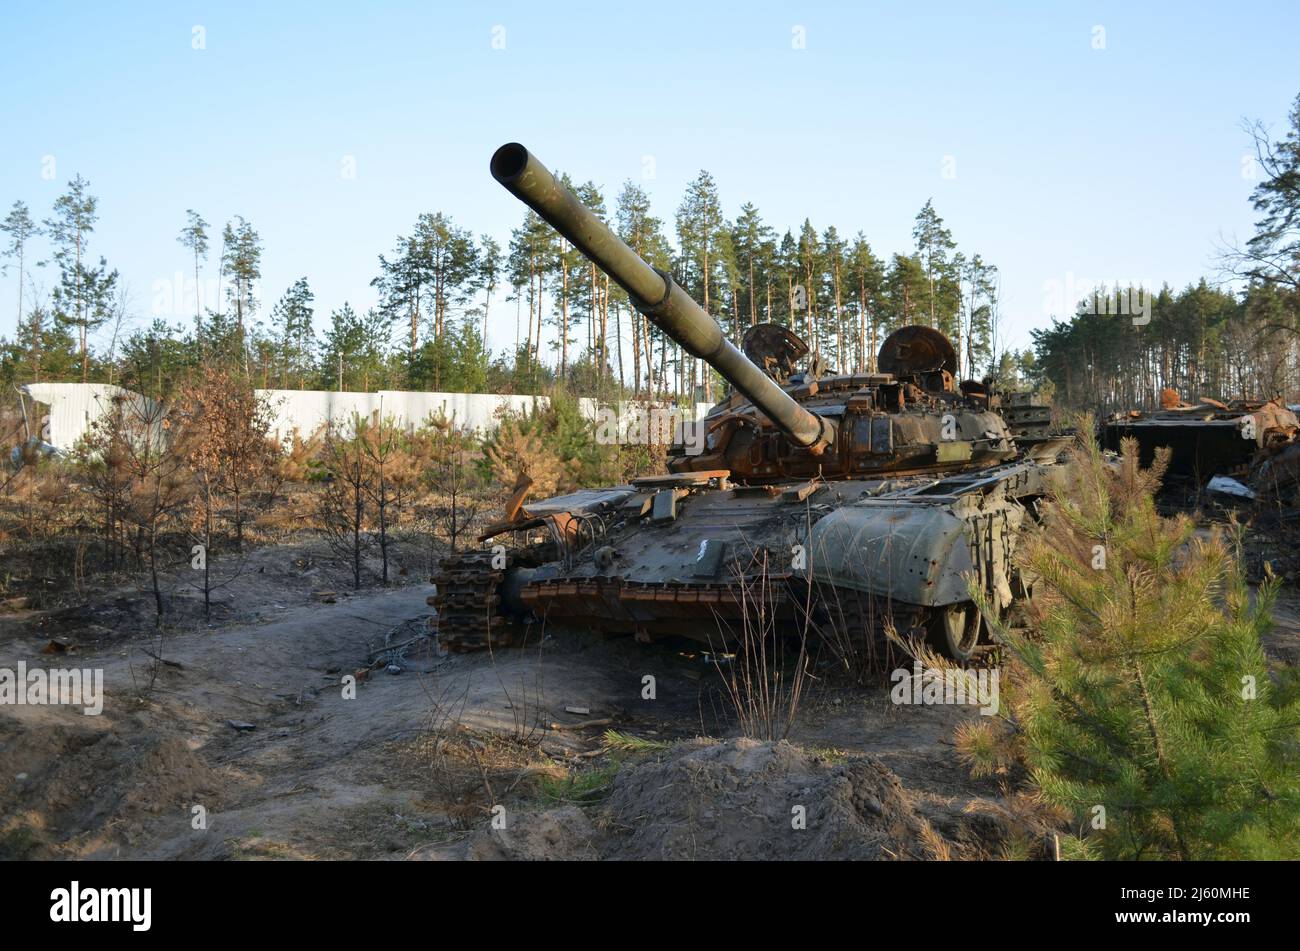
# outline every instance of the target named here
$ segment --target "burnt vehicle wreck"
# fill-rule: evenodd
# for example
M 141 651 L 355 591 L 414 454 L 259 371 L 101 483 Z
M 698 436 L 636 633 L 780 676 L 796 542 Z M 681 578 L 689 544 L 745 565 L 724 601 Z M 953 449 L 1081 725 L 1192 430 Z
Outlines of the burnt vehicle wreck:
M 537 625 L 558 622 L 651 639 L 670 634 L 717 644 L 720 630 L 741 622 L 756 598 L 781 622 L 843 623 L 857 638 L 877 638 L 886 625 L 929 641 L 952 658 L 970 662 L 987 649 L 987 627 L 968 590 L 972 579 L 999 612 L 1030 595 L 1033 580 L 1022 576 L 1013 559 L 1019 533 L 1037 517 L 1037 502 L 1066 468 L 1058 459 L 1072 437 L 1035 427 L 1033 437 L 1020 446 L 983 385 L 958 383 L 956 352 L 943 334 L 920 325 L 899 328 L 882 343 L 877 373 L 827 373 L 803 341 L 782 326 L 758 325 L 738 348 L 708 314 L 667 275 L 641 260 L 522 146 L 510 143 L 492 156 L 492 175 L 625 288 L 640 310 L 687 352 L 710 364 L 730 385 L 729 393 L 703 418 L 704 444 L 692 455 L 682 440 L 668 451 L 668 474 L 527 503 L 528 479 L 520 479 L 504 517 L 479 539 L 489 546 L 445 560 L 435 580 L 440 643 L 453 651 L 515 644 Z
M 1161 393 L 1162 409 L 1148 413 L 1133 411 L 1113 415 L 1103 424 L 1102 441 L 1105 448 L 1118 452 L 1121 440 L 1131 437 L 1137 441 L 1141 465 L 1150 465 L 1157 448 L 1168 447 L 1171 451 L 1168 473 L 1204 479 L 1221 474 L 1244 474 L 1261 453 L 1267 455 L 1294 441 L 1300 426 L 1295 414 L 1280 402 L 1272 400 L 1238 400 L 1228 403 L 1206 398 L 1194 404 L 1183 403 L 1172 390 Z
M 1173 390 L 1164 390 L 1160 396 L 1162 409 L 1147 413 L 1133 411 L 1111 415 L 1101 426 L 1101 443 L 1107 450 L 1118 451 L 1124 438 L 1136 441 L 1140 465 L 1150 466 L 1158 449 L 1169 448 L 1170 454 L 1166 482 L 1189 484 L 1244 498 L 1291 496 L 1296 492 L 1300 442 L 1300 421 L 1293 410 L 1278 400 L 1235 400 L 1227 403 L 1205 397 L 1192 404 L 1184 403 Z

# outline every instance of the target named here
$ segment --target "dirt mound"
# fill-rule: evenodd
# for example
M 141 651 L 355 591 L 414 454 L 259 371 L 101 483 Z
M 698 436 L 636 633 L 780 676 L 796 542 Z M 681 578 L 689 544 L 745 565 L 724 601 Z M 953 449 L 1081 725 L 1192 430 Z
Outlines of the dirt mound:
M 741 739 L 718 743 L 699 741 L 685 744 L 660 761 L 643 764 L 618 775 L 601 821 L 617 840 L 610 857 L 634 859 L 867 859 L 932 857 L 923 844 L 928 826 L 913 808 L 895 775 L 873 757 L 863 756 L 836 763 L 786 742 L 764 743 Z
M 188 826 L 191 806 L 199 802 L 211 810 L 222 781 L 183 738 L 172 733 L 146 730 L 130 716 L 117 724 L 68 722 L 34 724 L 0 717 L 0 744 L 8 775 L 0 793 L 0 858 L 112 856 L 117 843 L 131 844 L 161 819 L 182 829 Z
M 509 817 L 506 830 L 481 831 L 457 848 L 427 857 L 481 859 L 560 859 L 593 858 L 621 860 L 696 859 L 719 860 L 868 860 L 948 858 L 959 852 L 957 845 L 940 834 L 916 808 L 894 774 L 873 756 L 857 756 L 835 761 L 783 741 L 775 743 L 738 739 L 722 742 L 698 740 L 680 744 L 658 758 L 624 766 L 613 782 L 607 799 L 586 814 L 575 806 Z
M 520 818 L 513 829 L 508 828 L 493 835 L 476 836 L 470 843 L 464 857 L 470 860 L 554 860 L 573 861 L 599 858 L 594 846 L 599 834 L 583 811 L 578 806 L 568 806 Z

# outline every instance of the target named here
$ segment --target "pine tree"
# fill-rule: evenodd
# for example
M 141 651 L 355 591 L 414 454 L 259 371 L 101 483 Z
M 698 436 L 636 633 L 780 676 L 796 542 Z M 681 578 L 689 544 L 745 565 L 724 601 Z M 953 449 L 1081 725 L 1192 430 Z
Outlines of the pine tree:
M 488 235 L 484 234 L 480 236 L 477 284 L 483 292 L 482 321 L 481 338 L 485 346 L 488 339 L 488 318 L 491 299 L 498 289 L 502 267 L 502 252 L 499 243 Z
M 982 607 L 1010 659 L 1001 720 L 963 727 L 958 747 L 980 771 L 1019 757 L 1045 801 L 1072 814 L 1075 832 L 1062 841 L 1065 855 L 1090 858 L 1184 860 L 1300 857 L 1300 694 L 1293 670 L 1274 678 L 1261 645 L 1278 585 L 1271 577 L 1251 597 L 1239 556 L 1239 532 L 1203 531 L 1186 515 L 1162 519 L 1152 498 L 1169 453 L 1162 450 L 1150 471 L 1138 469 L 1135 443 L 1127 440 L 1118 467 L 1104 459 L 1084 418 L 1069 478 L 1055 487 L 1041 523 L 1023 538 L 1017 560 L 1042 589 L 1031 635 L 1007 627 L 984 602 Z
M 929 286 L 924 268 L 917 257 L 895 254 L 885 277 L 884 322 L 889 331 L 916 323 L 917 310 L 922 306 Z
M 379 551 L 381 566 L 380 577 L 382 586 L 389 586 L 394 530 L 400 523 L 403 512 L 409 504 L 421 475 L 415 454 L 410 451 L 410 441 L 403 429 L 392 416 L 382 416 L 376 423 L 366 426 L 360 435 L 362 454 L 370 473 L 365 489 L 373 516 L 375 541 Z
M 223 247 L 222 266 L 223 274 L 229 276 L 230 285 L 227 289 L 227 298 L 234 309 L 234 348 L 247 374 L 248 368 L 247 326 L 251 323 L 259 302 L 256 298 L 256 283 L 261 277 L 260 267 L 262 247 L 260 237 L 252 225 L 241 216 L 237 216 L 223 228 Z
M 719 293 L 723 282 L 719 272 L 723 263 L 720 250 L 726 227 L 715 181 L 707 171 L 702 170 L 690 184 L 677 212 L 676 220 L 679 256 L 674 276 L 678 283 L 702 305 L 706 312 L 713 313 L 716 300 L 722 299 Z M 707 367 L 704 374 L 706 400 L 712 400 L 712 373 Z M 689 386 L 693 389 L 699 372 L 698 361 L 691 357 Z
M 823 263 L 823 252 L 820 239 L 810 220 L 805 219 L 798 236 L 797 251 L 798 277 L 795 295 L 799 311 L 798 318 L 802 324 L 799 331 L 811 348 L 821 351 L 824 341 L 819 338 L 819 296 Z
M 497 483 L 501 485 L 512 485 L 520 475 L 528 476 L 532 483 L 532 495 L 543 498 L 555 493 L 564 478 L 564 463 L 556 453 L 544 446 L 535 418 L 528 416 L 507 416 L 485 442 L 484 449 L 486 460 Z
M 522 226 L 512 231 L 507 260 L 507 269 L 512 287 L 521 288 L 527 283 L 528 327 L 517 347 L 516 367 L 531 386 L 536 387 L 538 380 L 538 358 L 543 318 L 543 302 L 548 264 L 558 248 L 558 235 L 535 212 L 528 210 Z
M 57 380 L 70 378 L 76 373 L 80 358 L 76 339 L 65 328 L 54 321 L 44 305 L 38 304 L 28 311 L 12 342 L 5 341 L 2 346 L 3 355 L 0 359 L 0 374 L 8 386 L 51 379 Z
M 148 326 L 132 333 L 123 344 L 119 360 L 122 386 L 150 396 L 157 400 L 168 399 L 197 363 L 193 342 L 179 336 L 179 329 L 158 318 Z
M 738 285 L 740 303 L 736 318 L 747 327 L 751 327 L 763 320 L 769 319 L 764 295 L 769 284 L 774 238 L 774 230 L 764 223 L 757 209 L 752 203 L 747 202 L 741 206 L 740 213 L 731 229 L 732 243 L 737 263 Z
M 192 541 L 202 546 L 202 573 L 196 585 L 204 596 L 205 617 L 210 616 L 212 593 L 237 578 L 243 563 L 233 558 L 220 572 L 212 570 L 226 558 L 218 541 L 223 524 L 237 529 L 248 516 L 248 498 L 269 495 L 280 478 L 280 454 L 270 437 L 273 415 L 270 403 L 226 368 L 207 367 L 188 382 L 169 411 L 171 438 L 176 453 L 182 458 L 192 484 L 187 522 Z
M 279 370 L 279 387 L 286 388 L 295 381 L 299 389 L 305 389 L 307 376 L 314 365 L 315 338 L 313 324 L 314 311 L 312 306 L 314 298 L 306 277 L 297 280 L 284 294 L 272 309 L 271 320 Z
M 97 265 L 92 266 L 82 262 L 71 265 L 71 269 L 62 271 L 59 285 L 55 288 L 52 297 L 54 319 L 63 326 L 76 328 L 81 356 L 82 382 L 88 381 L 90 361 L 89 335 L 108 321 L 112 315 L 119 274 L 116 269 L 109 271 L 105 259 L 101 257 Z
M 635 252 L 653 266 L 665 269 L 670 268 L 671 253 L 662 230 L 663 222 L 652 214 L 649 198 L 644 189 L 628 180 L 620 191 L 615 214 L 615 230 L 619 237 Z M 628 305 L 631 324 L 631 344 L 633 368 L 633 390 L 639 394 L 644 383 L 646 393 L 653 393 L 655 388 L 654 356 L 655 346 L 661 332 L 640 312 L 631 308 L 631 303 L 621 288 L 613 288 L 615 300 Z
M 849 291 L 852 299 L 856 325 L 855 372 L 875 371 L 879 341 L 878 336 L 882 313 L 882 294 L 885 278 L 883 263 L 875 256 L 862 233 L 858 231 L 848 255 L 848 269 Z
M 975 377 L 980 374 L 980 366 L 991 371 L 993 358 L 993 338 L 997 290 L 997 268 L 986 263 L 978 253 L 968 261 L 961 257 L 960 273 L 966 289 L 963 298 L 965 332 L 958 348 L 965 376 Z
M 182 229 L 177 239 L 180 244 L 191 251 L 194 257 L 195 299 L 196 310 L 195 321 L 196 333 L 202 330 L 202 304 L 204 296 L 200 279 L 201 262 L 207 258 L 209 243 L 207 230 L 209 226 L 208 222 L 192 209 L 187 209 L 187 223 Z
M 1289 289 L 1291 293 L 1287 297 L 1292 315 L 1300 318 L 1300 96 L 1296 97 L 1288 116 L 1288 128 L 1284 139 L 1271 143 L 1267 131 L 1258 121 L 1250 129 L 1256 152 L 1256 158 L 1265 176 L 1251 194 L 1253 209 L 1261 215 L 1256 225 L 1256 232 L 1248 242 L 1245 250 L 1237 253 L 1241 273 L 1255 280 Z
M 439 388 L 441 381 L 441 362 L 420 355 L 422 324 L 428 340 L 437 346 L 448 326 L 449 319 L 457 315 L 481 287 L 484 274 L 472 233 L 456 225 L 448 215 L 439 212 L 419 214 L 411 236 L 399 236 L 392 260 L 380 255 L 380 274 L 371 282 L 379 291 L 381 310 L 390 321 L 404 319 L 408 328 L 408 374 L 416 374 L 415 364 L 432 368 L 434 389 Z M 407 385 L 416 386 L 412 375 Z
M 824 336 L 833 343 L 834 367 L 840 371 L 847 371 L 848 365 L 845 314 L 843 304 L 845 285 L 845 246 L 835 227 L 831 226 L 823 231 L 822 240 L 823 255 L 822 264 L 823 297 L 830 312 Z
M 370 308 L 361 319 L 361 352 L 352 356 L 354 368 L 361 373 L 362 390 L 367 392 L 380 387 L 395 384 L 397 374 L 389 369 L 392 352 L 392 321 L 382 309 Z
M 478 490 L 484 481 L 481 473 L 483 460 L 478 440 L 473 434 L 458 427 L 443 414 L 430 419 L 428 428 L 418 435 L 418 468 L 436 500 L 432 512 L 432 524 L 447 540 L 453 553 L 458 550 L 462 539 L 469 531 L 481 506 Z
M 84 264 L 89 237 L 98 219 L 98 199 L 89 193 L 89 183 L 78 174 L 69 184 L 67 191 L 54 202 L 54 215 L 43 223 L 54 249 L 54 259 L 60 270 L 60 281 L 53 294 L 54 316 L 61 325 L 77 327 L 82 364 L 82 381 L 87 382 L 89 371 L 89 334 L 108 320 L 118 272 L 109 272 L 105 261 L 101 256 L 98 268 Z
M 436 340 L 442 336 L 446 323 L 456 310 L 472 299 L 479 270 L 478 253 L 470 232 L 455 225 L 450 217 L 440 212 L 433 214 L 422 214 L 417 221 L 415 232 L 415 245 L 424 261 L 423 266 L 428 276 L 426 290 L 432 337 Z
M 551 253 L 549 259 L 544 261 L 544 273 L 551 274 L 552 288 L 552 322 L 558 336 L 550 344 L 557 353 L 558 361 L 558 376 L 561 381 L 567 381 L 569 370 L 569 350 L 574 341 L 571 310 L 575 289 L 574 281 L 575 271 L 587 263 L 581 254 L 561 235 L 557 235 L 555 242 L 549 249 Z M 572 193 L 574 186 L 567 173 L 560 173 L 559 179 L 563 187 Z
M 400 236 L 391 260 L 383 255 L 379 256 L 380 274 L 370 284 L 378 289 L 380 309 L 393 321 L 402 319 L 408 327 L 408 354 L 413 357 L 418 346 L 424 285 L 428 282 L 429 278 L 418 240 L 414 237 Z
M 17 312 L 16 323 L 20 327 L 23 323 L 23 297 L 26 278 L 26 266 L 27 244 L 34 237 L 42 233 L 40 228 L 36 226 L 25 203 L 17 199 L 6 217 L 0 224 L 0 230 L 8 234 L 8 245 L 0 251 L 0 258 L 10 258 L 17 264 L 18 284 Z M 6 273 L 10 265 L 5 263 L 0 269 L 0 273 Z
M 917 255 L 926 276 L 925 298 L 922 305 L 929 326 L 940 330 L 953 339 L 959 336 L 955 323 L 959 305 L 960 287 L 952 255 L 956 247 L 948 230 L 934 208 L 931 199 L 927 201 L 917 216 L 913 232 Z
M 325 333 L 320 350 L 319 367 L 320 380 L 325 389 L 344 391 L 348 382 L 354 387 L 358 387 L 359 381 L 353 371 L 355 359 L 362 353 L 365 343 L 365 333 L 361 319 L 349 303 L 345 301 L 342 307 L 331 312 L 330 325 Z
M 354 590 L 361 589 L 365 554 L 373 542 L 370 530 L 370 501 L 373 489 L 374 470 L 367 454 L 365 442 L 366 420 L 357 416 L 347 423 L 331 420 L 321 441 L 317 463 L 322 480 L 321 490 L 316 494 L 316 524 L 337 556 L 349 562 Z
M 603 274 L 594 263 L 579 256 L 575 261 L 570 296 L 573 306 L 586 313 L 586 348 L 583 356 L 595 370 L 596 378 L 594 382 L 598 389 L 607 369 L 604 335 L 605 306 L 602 297 L 606 285 Z M 602 221 L 607 221 L 607 212 L 603 196 L 598 187 L 592 182 L 586 182 L 575 190 L 576 197 Z
M 775 253 L 775 266 L 777 293 L 775 298 L 776 306 L 776 313 L 771 319 L 793 329 L 797 330 L 798 315 L 804 306 L 795 290 L 799 280 L 798 246 L 791 232 L 786 230 Z

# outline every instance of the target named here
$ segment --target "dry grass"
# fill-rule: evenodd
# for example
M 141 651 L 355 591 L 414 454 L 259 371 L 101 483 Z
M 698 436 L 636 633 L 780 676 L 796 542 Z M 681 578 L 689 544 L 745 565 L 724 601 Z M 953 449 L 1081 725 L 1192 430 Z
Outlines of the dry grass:
M 496 805 L 537 796 L 544 783 L 563 783 L 570 774 L 568 769 L 547 756 L 535 745 L 523 745 L 504 735 L 487 731 L 477 731 L 456 725 L 438 733 L 426 733 L 405 748 L 405 754 L 425 781 L 429 802 L 437 811 L 445 813 L 459 828 L 467 829 L 481 824 Z
M 876 686 L 900 663 L 901 655 L 895 642 L 887 637 L 882 637 L 880 632 L 893 630 L 889 601 L 879 602 L 869 595 L 826 586 L 817 592 L 826 617 L 819 625 L 821 642 L 834 659 L 838 670 L 853 684 L 861 686 Z
M 734 576 L 741 590 L 742 616 L 738 628 L 726 622 L 721 622 L 723 646 L 735 645 L 734 654 L 714 650 L 713 661 L 742 735 L 752 739 L 773 741 L 787 738 L 796 723 L 810 674 L 809 640 L 810 622 L 806 620 L 797 636 L 790 639 L 781 629 L 775 607 L 778 595 L 764 552 L 759 557 L 759 572 L 752 577 L 737 564 Z

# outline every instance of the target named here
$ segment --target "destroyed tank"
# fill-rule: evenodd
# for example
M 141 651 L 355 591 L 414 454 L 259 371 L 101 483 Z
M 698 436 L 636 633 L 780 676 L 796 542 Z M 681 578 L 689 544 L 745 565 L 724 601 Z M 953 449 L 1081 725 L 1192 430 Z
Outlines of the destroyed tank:
M 1101 443 L 1105 449 L 1118 452 L 1124 439 L 1136 440 L 1140 465 L 1151 466 L 1157 450 L 1168 447 L 1170 454 L 1166 471 L 1171 479 L 1190 479 L 1199 485 L 1214 476 L 1246 476 L 1269 471 L 1269 461 L 1296 444 L 1300 436 L 1300 418 L 1280 400 L 1235 400 L 1229 403 L 1203 397 L 1193 404 L 1185 403 L 1175 390 L 1165 388 L 1160 394 L 1161 409 L 1150 412 L 1132 411 L 1114 414 L 1101 425 Z
M 447 650 L 493 648 L 519 642 L 531 630 L 569 626 L 635 635 L 640 640 L 682 635 L 716 647 L 760 612 L 768 625 L 835 630 L 867 645 L 889 625 L 904 635 L 922 636 L 957 661 L 969 662 L 988 649 L 987 629 L 967 586 L 973 578 L 994 610 L 1005 611 L 1032 589 L 1013 561 L 1016 543 L 1063 464 L 1056 460 L 1070 439 L 1036 439 L 1030 449 L 1019 447 L 983 384 L 956 382 L 956 354 L 946 336 L 925 326 L 905 326 L 881 345 L 877 373 L 833 374 L 790 330 L 766 323 L 750 329 L 739 347 L 668 274 L 645 263 L 520 144 L 500 147 L 491 160 L 492 175 L 626 290 L 637 309 L 687 352 L 711 365 L 731 388 L 718 405 L 669 450 L 665 475 L 528 502 L 528 478 L 521 477 L 504 515 L 479 538 L 487 547 L 446 559 L 435 577 L 439 640 Z

